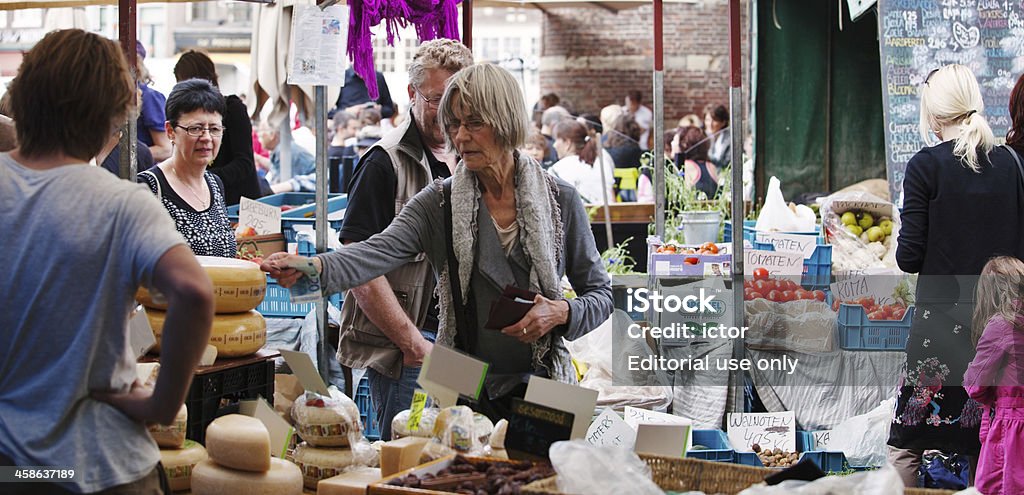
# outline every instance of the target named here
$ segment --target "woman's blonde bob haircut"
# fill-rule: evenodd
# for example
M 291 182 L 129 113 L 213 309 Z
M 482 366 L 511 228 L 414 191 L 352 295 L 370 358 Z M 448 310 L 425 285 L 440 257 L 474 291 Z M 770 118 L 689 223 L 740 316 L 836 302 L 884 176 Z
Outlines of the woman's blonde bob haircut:
M 979 151 L 987 156 L 995 144 L 995 137 L 987 121 L 983 116 L 984 104 L 977 80 L 971 70 L 962 65 L 952 64 L 933 71 L 921 86 L 920 97 L 920 117 L 919 126 L 922 138 L 926 143 L 933 144 L 932 134 L 944 127 L 959 125 L 961 133 L 955 140 L 953 153 L 966 166 L 976 172 L 980 172 Z
M 457 111 L 462 114 L 462 120 L 466 120 L 471 116 L 478 117 L 485 123 L 492 127 L 497 144 L 504 150 L 510 152 L 523 146 L 530 126 L 525 103 L 519 86 L 515 79 L 508 71 L 493 64 L 476 64 L 461 70 L 452 76 L 448 81 L 440 103 L 439 122 L 442 129 L 448 129 L 449 124 L 461 120 L 455 115 Z M 450 135 L 445 131 L 445 139 L 449 149 L 454 149 Z

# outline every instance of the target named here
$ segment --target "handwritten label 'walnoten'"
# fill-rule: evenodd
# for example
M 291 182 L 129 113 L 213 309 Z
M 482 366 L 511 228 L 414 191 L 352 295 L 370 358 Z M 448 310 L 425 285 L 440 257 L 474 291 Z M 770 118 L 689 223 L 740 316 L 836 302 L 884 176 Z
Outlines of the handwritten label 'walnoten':
M 737 451 L 750 452 L 752 445 L 757 444 L 763 449 L 779 449 L 786 452 L 796 452 L 795 425 L 795 413 L 791 411 L 774 413 L 734 413 L 728 415 L 728 435 L 730 442 Z

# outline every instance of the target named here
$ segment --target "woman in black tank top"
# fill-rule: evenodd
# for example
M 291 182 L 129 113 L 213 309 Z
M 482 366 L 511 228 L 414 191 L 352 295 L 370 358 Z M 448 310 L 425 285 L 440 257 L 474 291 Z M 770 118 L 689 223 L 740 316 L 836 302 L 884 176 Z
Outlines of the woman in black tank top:
M 720 190 L 717 167 L 707 159 L 710 143 L 706 135 L 698 127 L 687 126 L 679 129 L 673 139 L 672 150 L 677 165 L 682 171 L 686 184 L 704 193 L 709 200 L 716 197 Z

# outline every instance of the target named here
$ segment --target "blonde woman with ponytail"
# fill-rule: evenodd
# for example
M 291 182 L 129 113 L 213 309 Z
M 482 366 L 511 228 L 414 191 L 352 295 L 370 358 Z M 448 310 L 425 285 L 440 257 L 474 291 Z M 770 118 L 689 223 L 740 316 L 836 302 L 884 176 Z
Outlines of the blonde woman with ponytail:
M 984 114 L 984 105 L 978 83 L 968 67 L 951 65 L 930 72 L 920 87 L 920 128 L 927 145 L 909 160 L 903 182 L 904 194 L 896 258 L 901 271 L 920 274 L 917 286 L 916 307 L 907 345 L 907 369 L 897 395 L 897 405 L 889 436 L 890 458 L 907 486 L 914 486 L 922 451 L 934 449 L 966 455 L 973 465 L 980 450 L 979 429 L 982 413 L 980 405 L 968 396 L 961 379 L 974 355 L 971 334 L 974 285 L 986 262 L 996 254 L 1024 258 L 1024 184 L 1016 163 L 1007 149 L 998 145 Z

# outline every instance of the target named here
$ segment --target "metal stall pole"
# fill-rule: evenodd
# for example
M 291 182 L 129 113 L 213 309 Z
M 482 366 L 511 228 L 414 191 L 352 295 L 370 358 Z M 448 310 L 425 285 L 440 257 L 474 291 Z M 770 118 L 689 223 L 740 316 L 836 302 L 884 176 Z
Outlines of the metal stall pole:
M 744 275 L 743 230 L 744 211 L 742 173 L 743 110 L 742 105 L 742 93 L 740 0 L 729 0 L 729 7 L 730 108 L 732 145 L 731 154 L 732 182 L 732 215 L 733 234 L 732 239 L 732 281 L 734 316 L 734 326 L 742 327 L 745 320 L 743 281 Z M 737 370 L 730 374 L 730 396 L 734 412 L 744 412 L 744 384 L 743 371 Z M 733 339 L 733 359 L 740 360 L 744 358 L 745 344 L 742 339 Z
M 654 60 L 653 83 L 653 121 L 654 143 L 651 150 L 652 158 L 651 162 L 654 169 L 655 206 L 655 215 L 656 235 L 665 240 L 665 205 L 666 191 L 664 155 L 663 88 L 663 0 L 653 0 L 654 18 Z
M 118 0 L 119 37 L 120 45 L 126 57 L 133 82 L 137 82 L 136 20 L 137 14 L 137 0 Z M 120 150 L 119 171 L 120 178 L 135 182 L 137 171 L 137 119 L 129 117 L 122 128 L 119 146 Z
M 326 87 L 318 84 L 314 89 L 316 146 L 315 161 L 316 178 L 315 183 L 315 213 L 316 253 L 323 253 L 327 251 L 328 219 L 328 170 L 326 130 Z M 317 332 L 318 337 L 317 352 L 318 371 L 325 381 L 329 383 L 329 370 L 326 338 L 328 323 L 328 294 L 324 290 L 324 297 L 316 306 Z

